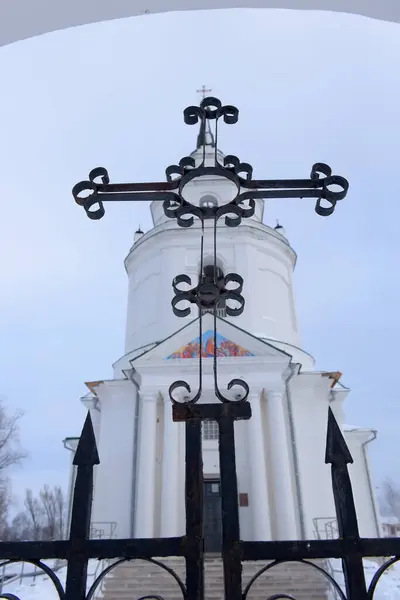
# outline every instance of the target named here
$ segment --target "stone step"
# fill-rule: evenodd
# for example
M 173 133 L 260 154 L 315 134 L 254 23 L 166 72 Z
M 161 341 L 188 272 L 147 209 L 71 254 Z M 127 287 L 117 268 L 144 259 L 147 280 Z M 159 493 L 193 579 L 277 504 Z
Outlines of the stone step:
M 132 600 L 132 598 L 154 594 L 158 594 L 166 600 L 182 600 L 182 593 L 177 582 L 166 570 L 159 566 L 142 560 L 134 560 L 120 565 L 105 578 L 101 590 L 101 596 L 103 600 Z M 248 600 L 264 600 L 273 594 L 284 593 L 293 595 L 298 600 L 326 600 L 328 585 L 324 577 L 311 567 L 298 562 L 283 563 L 264 573 L 255 581 L 248 595 Z M 213 558 L 205 561 L 205 600 L 224 600 L 224 585 L 222 560 L 218 558 Z M 260 561 L 243 563 L 242 576 L 242 585 L 244 589 L 253 576 L 268 563 Z M 177 557 L 156 559 L 175 571 L 185 585 L 185 564 L 184 559 Z

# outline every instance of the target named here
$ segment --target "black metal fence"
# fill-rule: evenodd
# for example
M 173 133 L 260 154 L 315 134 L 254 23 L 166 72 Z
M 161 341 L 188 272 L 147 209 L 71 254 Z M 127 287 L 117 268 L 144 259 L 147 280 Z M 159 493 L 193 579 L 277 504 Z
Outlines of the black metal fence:
M 206 98 L 199 107 L 190 107 L 184 111 L 185 121 L 191 125 L 200 121 L 199 147 L 203 141 L 203 161 L 196 167 L 193 157 L 185 157 L 178 165 L 167 168 L 167 183 L 110 185 L 107 171 L 100 167 L 91 172 L 88 181 L 76 185 L 73 191 L 77 203 L 83 207 L 90 218 L 97 219 L 104 215 L 103 202 L 115 200 L 163 200 L 165 216 L 177 219 L 179 226 L 190 227 L 197 217 L 204 232 L 204 219 L 214 219 L 214 280 L 204 279 L 201 274 L 195 287 L 184 290 L 179 285 L 192 285 L 189 276 L 179 275 L 173 282 L 174 297 L 172 301 L 173 311 L 179 316 L 186 316 L 191 310 L 176 307 L 182 300 L 191 303 L 200 309 L 199 386 L 194 393 L 186 381 L 172 382 L 170 393 L 174 421 L 184 421 L 186 429 L 185 490 L 186 534 L 180 537 L 148 539 L 89 539 L 90 531 L 94 465 L 100 464 L 90 414 L 86 418 L 74 460 L 77 470 L 73 499 L 69 540 L 48 542 L 6 542 L 0 544 L 0 558 L 6 563 L 26 561 L 40 568 L 50 577 L 61 600 L 91 600 L 104 577 L 125 560 L 143 559 L 164 566 L 152 557 L 184 557 L 186 564 L 186 581 L 182 581 L 170 567 L 163 567 L 178 583 L 184 600 L 204 600 L 204 582 L 202 420 L 212 419 L 218 422 L 222 518 L 222 557 L 226 600 L 246 600 L 253 585 L 263 573 L 284 562 L 300 561 L 324 574 L 342 600 L 372 600 L 380 575 L 400 557 L 400 539 L 360 538 L 348 466 L 352 459 L 334 415 L 329 408 L 325 462 L 331 465 L 332 484 L 339 535 L 338 539 L 281 541 L 242 541 L 240 537 L 238 491 L 235 460 L 234 421 L 251 419 L 251 405 L 247 400 L 250 385 L 240 379 L 232 379 L 227 390 L 238 389 L 234 400 L 219 388 L 216 349 L 217 322 L 216 309 L 223 300 L 227 316 L 236 316 L 244 310 L 243 280 L 238 274 L 228 274 L 222 279 L 217 277 L 216 258 L 217 221 L 224 215 L 226 226 L 238 226 L 242 219 L 254 215 L 256 198 L 285 197 L 317 197 L 316 211 L 322 215 L 332 214 L 337 201 L 346 195 L 348 184 L 343 178 L 331 175 L 330 168 L 322 164 L 314 165 L 309 180 L 252 180 L 252 167 L 232 156 L 226 157 L 223 165 L 218 162 L 217 145 L 217 124 L 220 117 L 228 124 L 237 122 L 238 110 L 231 106 L 223 106 L 216 98 Z M 204 175 L 215 175 L 236 183 L 237 197 L 223 206 L 202 207 L 191 204 L 182 196 L 183 187 L 191 180 Z M 214 392 L 219 402 L 207 404 L 198 403 L 202 390 L 202 309 L 214 311 Z M 342 562 L 346 591 L 342 589 L 323 568 L 310 560 L 339 558 Z M 105 569 L 87 592 L 87 571 L 89 559 L 118 559 Z M 363 566 L 363 557 L 392 557 L 379 568 L 367 589 Z M 268 561 L 244 588 L 242 584 L 242 564 L 246 561 Z M 66 559 L 67 575 L 64 589 L 56 573 L 45 564 L 42 559 Z M 214 162 L 211 166 L 206 162 L 205 133 L 210 121 L 216 122 L 212 146 L 215 150 Z M 283 590 L 269 599 L 294 598 Z M 189 399 L 180 402 L 176 395 L 178 389 L 184 390 Z M 162 599 L 163 590 L 154 590 L 154 595 L 141 597 Z M 3 592 L 0 596 L 15 600 L 14 596 Z M 202 234 L 200 252 L 202 260 L 204 235 Z M 332 186 L 341 186 L 341 192 L 331 190 Z M 91 194 L 85 198 L 80 195 L 85 191 Z

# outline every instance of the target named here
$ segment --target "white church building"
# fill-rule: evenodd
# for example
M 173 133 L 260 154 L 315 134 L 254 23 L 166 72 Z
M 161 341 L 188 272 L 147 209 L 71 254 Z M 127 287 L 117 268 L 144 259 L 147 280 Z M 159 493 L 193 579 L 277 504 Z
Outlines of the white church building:
M 217 353 L 221 388 L 234 378 L 243 378 L 250 385 L 251 420 L 235 422 L 236 455 L 241 539 L 246 540 L 312 539 L 325 523 L 334 523 L 335 513 L 329 465 L 324 463 L 328 407 L 332 408 L 354 459 L 350 469 L 361 537 L 381 536 L 377 506 L 369 466 L 367 444 L 375 438 L 374 430 L 344 426 L 343 404 L 350 391 L 340 382 L 341 373 L 316 371 L 314 358 L 301 345 L 292 276 L 297 257 L 282 227 L 270 227 L 263 223 L 264 201 L 257 199 L 254 217 L 245 218 L 237 228 L 218 226 L 217 263 L 223 274 L 238 273 L 244 278 L 243 294 L 246 304 L 243 314 L 237 317 L 226 316 L 223 306 L 217 309 Z M 118 538 L 171 537 L 185 534 L 184 482 L 185 424 L 172 422 L 172 406 L 168 391 L 171 382 L 184 379 L 196 390 L 199 364 L 199 315 L 193 311 L 185 318 L 177 318 L 171 309 L 172 281 L 177 274 L 186 273 L 195 281 L 200 275 L 200 224 L 184 229 L 165 216 L 161 202 L 153 202 L 150 207 L 154 227 L 145 233 L 138 231 L 124 263 L 129 281 L 125 353 L 113 364 L 113 378 L 85 383 L 90 391 L 81 400 L 91 413 L 101 462 L 95 469 L 94 497 L 92 515 L 93 530 L 107 532 Z M 206 551 L 218 551 L 221 537 L 221 517 L 217 423 L 210 421 L 203 424 L 204 530 Z M 203 401 L 215 402 L 212 368 L 214 346 L 212 314 L 203 314 Z M 199 203 L 222 203 L 229 181 L 205 176 L 191 188 Z M 206 221 L 204 242 L 206 267 L 212 260 L 212 226 Z M 206 139 L 206 158 L 215 155 L 209 133 Z M 78 438 L 65 438 L 64 445 L 74 453 Z M 204 150 L 198 141 L 193 157 L 200 162 Z M 71 461 L 70 490 L 74 480 L 74 468 Z

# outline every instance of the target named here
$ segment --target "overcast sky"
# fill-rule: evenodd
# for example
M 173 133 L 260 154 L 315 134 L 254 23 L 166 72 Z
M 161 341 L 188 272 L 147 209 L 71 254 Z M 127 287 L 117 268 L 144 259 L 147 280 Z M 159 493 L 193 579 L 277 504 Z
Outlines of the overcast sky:
M 66 485 L 69 458 L 61 439 L 79 434 L 85 414 L 79 399 L 87 390 L 82 382 L 111 377 L 111 364 L 123 354 L 127 282 L 123 261 L 139 223 L 146 231 L 151 225 L 148 206 L 114 205 L 101 221 L 90 221 L 72 199 L 71 188 L 95 166 L 106 166 L 114 182 L 162 179 L 165 167 L 193 150 L 196 132 L 183 124 L 182 109 L 199 100 L 195 90 L 205 83 L 224 102 L 240 107 L 240 123 L 221 132 L 221 149 L 253 164 L 256 178 L 308 177 L 312 163 L 322 160 L 351 182 L 350 192 L 330 219 L 316 216 L 312 200 L 274 201 L 266 205 L 265 222 L 273 225 L 279 217 L 298 256 L 295 283 L 303 346 L 317 358 L 317 368 L 343 371 L 342 382 L 352 390 L 345 405 L 347 423 L 379 429 L 379 436 L 371 451 L 377 484 L 388 474 L 400 482 L 396 437 L 400 414 L 398 383 L 399 304 L 400 298 L 398 241 L 400 194 L 397 184 L 400 154 L 400 25 L 333 13 L 265 10 L 234 10 L 151 15 L 57 32 L 0 49 L 1 94 L 0 99 L 1 290 L 0 299 L 0 391 L 11 408 L 24 410 L 20 436 L 31 457 L 13 476 L 13 491 L 18 496 L 26 486 L 36 489 L 46 482 Z

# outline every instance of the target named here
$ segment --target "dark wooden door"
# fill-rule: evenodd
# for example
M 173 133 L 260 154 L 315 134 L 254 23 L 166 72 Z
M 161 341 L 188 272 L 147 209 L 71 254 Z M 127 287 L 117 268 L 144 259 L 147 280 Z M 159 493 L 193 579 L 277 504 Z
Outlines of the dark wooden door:
M 205 552 L 221 552 L 222 544 L 222 523 L 221 500 L 221 493 L 220 482 L 217 480 L 206 480 L 204 483 L 204 546 Z

